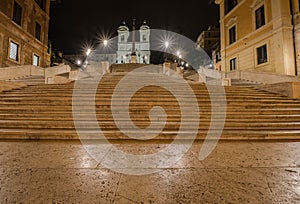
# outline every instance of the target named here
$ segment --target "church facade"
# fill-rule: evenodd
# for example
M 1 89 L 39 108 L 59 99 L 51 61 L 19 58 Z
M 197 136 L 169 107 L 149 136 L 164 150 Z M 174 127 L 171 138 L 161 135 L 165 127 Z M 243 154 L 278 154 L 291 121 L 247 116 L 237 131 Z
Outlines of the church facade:
M 133 27 L 133 31 L 131 32 L 125 22 L 118 28 L 118 47 L 116 55 L 116 63 L 118 64 L 131 63 L 135 63 L 150 64 L 150 58 L 151 54 L 150 49 L 150 28 L 145 21 L 144 22 L 140 27 L 139 31 L 135 31 L 134 25 Z M 132 62 L 132 55 L 136 55 L 136 62 Z

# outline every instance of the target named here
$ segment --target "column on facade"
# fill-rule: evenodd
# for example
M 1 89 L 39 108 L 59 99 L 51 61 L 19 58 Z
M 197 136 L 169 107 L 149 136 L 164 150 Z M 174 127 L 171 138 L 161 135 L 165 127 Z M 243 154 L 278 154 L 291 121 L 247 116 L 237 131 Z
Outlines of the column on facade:
M 220 71 L 225 71 L 225 72 L 229 71 L 226 66 L 226 32 L 224 20 L 225 20 L 225 9 L 224 0 L 216 0 L 215 3 L 218 4 L 219 4 L 220 12 L 220 43 L 221 63 L 220 61 L 221 67 Z
M 274 58 L 275 68 L 277 73 L 289 75 L 295 75 L 295 56 L 293 46 L 293 27 L 291 23 L 291 18 L 292 18 L 290 10 L 290 1 L 284 0 L 272 0 L 271 4 L 272 6 L 273 31 L 273 46 L 271 47 L 276 57 Z

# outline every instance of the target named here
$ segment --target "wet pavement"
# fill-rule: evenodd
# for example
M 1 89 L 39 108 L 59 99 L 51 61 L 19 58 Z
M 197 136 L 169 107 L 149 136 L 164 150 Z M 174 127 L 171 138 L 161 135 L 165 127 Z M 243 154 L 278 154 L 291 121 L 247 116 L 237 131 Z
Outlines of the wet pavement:
M 122 174 L 117 171 L 106 168 L 91 157 L 79 141 L 0 141 L 0 203 L 93 203 L 181 203 L 300 203 L 300 142 L 219 142 L 217 147 L 208 158 L 201 162 L 198 158 L 202 143 L 195 143 L 185 156 L 178 162 L 171 167 L 158 169 L 157 173 L 139 176 Z M 125 152 L 136 154 L 147 154 L 156 152 L 166 148 L 167 144 L 153 142 L 144 144 L 124 141 L 114 145 Z

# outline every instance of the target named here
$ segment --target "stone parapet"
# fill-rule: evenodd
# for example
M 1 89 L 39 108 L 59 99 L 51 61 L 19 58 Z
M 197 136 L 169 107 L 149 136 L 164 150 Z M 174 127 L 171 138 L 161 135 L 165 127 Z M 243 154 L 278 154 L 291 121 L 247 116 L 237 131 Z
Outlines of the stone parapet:
M 29 76 L 44 76 L 44 69 L 40 67 L 38 67 L 31 65 L 24 65 L 26 66 L 21 66 L 2 68 L 0 70 L 0 80 L 7 80 L 24 77 Z
M 266 72 L 256 71 L 244 71 L 238 70 L 240 71 L 235 71 L 224 73 L 226 72 L 221 72 L 222 78 L 229 78 L 233 79 L 246 80 L 260 83 L 265 84 L 271 84 L 287 82 L 299 82 L 300 80 L 298 76 L 283 75 L 279 74 Z
M 282 83 L 279 83 L 267 85 L 258 86 L 257 88 L 261 90 L 262 90 L 274 93 L 281 94 L 281 95 L 289 97 L 289 98 L 300 99 L 300 82 L 286 82 Z

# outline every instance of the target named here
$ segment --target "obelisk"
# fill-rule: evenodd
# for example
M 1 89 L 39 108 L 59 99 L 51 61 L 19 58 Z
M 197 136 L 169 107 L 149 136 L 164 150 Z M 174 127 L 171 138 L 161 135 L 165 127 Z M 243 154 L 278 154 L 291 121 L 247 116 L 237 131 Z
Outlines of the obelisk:
M 136 32 L 135 23 L 135 19 L 133 19 L 133 23 L 132 36 L 132 48 L 131 59 L 131 63 L 137 63 L 136 48 L 136 35 L 135 30 Z

